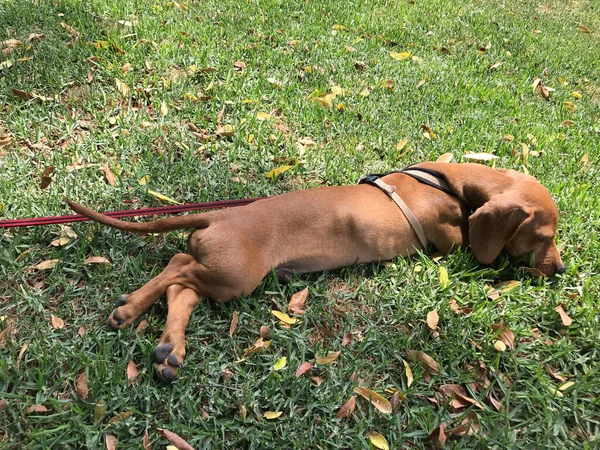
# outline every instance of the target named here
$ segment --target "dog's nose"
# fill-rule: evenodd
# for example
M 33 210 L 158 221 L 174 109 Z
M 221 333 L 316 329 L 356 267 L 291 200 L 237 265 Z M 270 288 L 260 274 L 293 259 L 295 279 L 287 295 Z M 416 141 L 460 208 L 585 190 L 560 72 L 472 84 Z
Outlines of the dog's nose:
M 563 265 L 561 265 L 556 267 L 556 272 L 557 274 L 561 274 L 565 273 L 566 269 L 567 268 Z

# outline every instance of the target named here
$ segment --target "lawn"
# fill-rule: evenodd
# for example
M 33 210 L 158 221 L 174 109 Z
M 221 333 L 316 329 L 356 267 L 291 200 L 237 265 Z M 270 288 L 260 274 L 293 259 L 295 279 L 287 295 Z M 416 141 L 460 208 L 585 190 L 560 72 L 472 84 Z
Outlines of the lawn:
M 0 219 L 68 214 L 65 197 L 103 211 L 137 208 L 180 202 L 197 202 L 271 195 L 316 186 L 356 183 L 362 175 L 395 169 L 450 153 L 455 161 L 466 161 L 470 153 L 489 153 L 498 158 L 483 163 L 531 173 L 550 190 L 561 212 L 558 239 L 567 273 L 550 279 L 536 278 L 502 258 L 491 266 L 480 266 L 467 248 L 441 259 L 432 251 L 411 258 L 303 276 L 284 286 L 270 275 L 252 295 L 222 305 L 206 300 L 195 309 L 188 328 L 186 365 L 170 385 L 155 379 L 152 353 L 165 321 L 165 305 L 157 304 L 138 328 L 112 332 L 105 325 L 115 300 L 158 274 L 173 254 L 185 249 L 185 233 L 138 237 L 92 224 L 0 230 L 0 449 L 109 448 L 115 439 L 119 449 L 163 448 L 170 443 L 157 429 L 174 431 L 194 448 L 386 448 L 373 433 L 379 433 L 391 448 L 597 448 L 600 444 L 600 331 L 597 305 L 600 294 L 600 13 L 594 0 L 336 1 L 214 0 L 178 2 L 134 0 L 0 0 Z M 270 310 L 285 311 L 291 296 L 307 287 L 306 313 L 290 328 L 282 327 Z M 383 412 L 353 390 L 360 386 L 392 399 L 393 413 Z M 270 347 L 243 357 L 258 338 L 261 326 L 270 327 Z M 414 360 L 409 351 L 426 352 L 438 365 L 438 370 Z M 346 418 L 337 418 L 338 410 L 354 395 L 357 408 Z M 303 361 L 315 364 L 309 372 L 295 376 Z M 500 343 L 513 333 L 515 344 L 503 351 Z M 341 352 L 331 364 L 319 359 L 331 352 Z M 236 313 L 240 322 L 230 338 L 230 322 Z M 439 316 L 437 327 L 426 317 Z M 269 420 L 265 412 L 282 413 Z

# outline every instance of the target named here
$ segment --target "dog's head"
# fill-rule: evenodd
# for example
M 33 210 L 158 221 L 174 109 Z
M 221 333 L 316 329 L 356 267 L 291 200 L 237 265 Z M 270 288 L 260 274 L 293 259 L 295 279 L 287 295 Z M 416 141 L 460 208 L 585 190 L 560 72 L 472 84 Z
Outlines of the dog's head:
M 489 265 L 504 248 L 512 258 L 519 258 L 528 255 L 533 255 L 535 268 L 547 276 L 556 273 L 565 273 L 565 268 L 555 242 L 559 217 L 558 210 L 548 191 L 533 177 L 515 171 L 499 169 L 500 172 L 514 181 L 509 188 L 491 197 L 469 217 L 469 238 L 472 251 L 479 262 Z

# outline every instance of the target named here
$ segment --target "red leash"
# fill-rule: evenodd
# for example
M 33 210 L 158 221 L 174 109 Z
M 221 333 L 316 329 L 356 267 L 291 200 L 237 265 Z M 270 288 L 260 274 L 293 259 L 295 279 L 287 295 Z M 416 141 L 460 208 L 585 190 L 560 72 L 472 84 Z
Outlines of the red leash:
M 130 210 L 107 212 L 104 214 L 110 217 L 119 218 L 138 216 L 145 216 L 159 214 L 174 214 L 188 211 L 203 210 L 207 210 L 232 207 L 243 206 L 268 197 L 262 197 L 258 198 L 227 200 L 189 204 L 167 206 Z M 91 220 L 86 217 L 79 215 L 64 215 L 62 216 L 52 216 L 46 217 L 6 220 L 0 221 L 0 228 L 13 228 L 79 222 Z

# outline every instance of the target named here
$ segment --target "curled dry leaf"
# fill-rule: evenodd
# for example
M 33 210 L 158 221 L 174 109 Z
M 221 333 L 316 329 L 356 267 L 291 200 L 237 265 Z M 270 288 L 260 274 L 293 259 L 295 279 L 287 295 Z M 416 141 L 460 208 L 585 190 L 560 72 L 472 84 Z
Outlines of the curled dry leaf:
M 417 362 L 422 366 L 425 371 L 431 375 L 439 375 L 439 366 L 437 362 L 431 357 L 425 353 L 420 351 L 412 350 L 407 351 L 407 358 L 412 361 Z
M 353 337 L 352 333 L 348 333 L 343 337 L 342 342 L 342 346 L 345 347 L 349 345 L 352 341 Z
M 498 156 L 488 153 L 479 153 L 468 151 L 463 156 L 463 158 L 471 160 L 482 161 L 488 161 L 499 158 L 498 157 Z
M 137 377 L 139 373 L 139 372 L 134 362 L 130 360 L 128 363 L 126 371 L 127 376 L 128 380 L 128 384 L 130 387 Z
M 439 322 L 439 316 L 437 310 L 433 310 L 429 312 L 428 312 L 426 321 L 428 326 L 431 330 L 436 330 L 437 327 Z
M 228 380 L 233 376 L 233 372 L 230 369 L 226 368 L 222 370 L 221 370 L 220 374 L 223 381 L 227 381 Z
M 166 429 L 158 428 L 157 431 L 160 435 L 170 441 L 177 449 L 182 450 L 194 450 L 194 448 L 178 435 Z
M 310 379 L 318 386 L 319 386 L 326 380 L 323 377 L 319 376 L 315 376 Z
M 356 387 L 353 391 L 372 403 L 374 407 L 383 413 L 390 414 L 392 413 L 392 406 L 390 402 L 386 398 L 379 394 L 374 391 L 367 389 L 363 387 Z
M 31 406 L 27 408 L 25 412 L 26 414 L 37 413 L 45 413 L 50 411 L 48 408 L 43 405 L 39 404 L 37 404 Z
M 142 442 L 142 446 L 144 450 L 151 450 L 151 444 L 149 439 L 148 430 L 146 429 L 144 433 L 143 439 Z
M 482 405 L 474 399 L 468 396 L 466 391 L 462 386 L 455 384 L 446 384 L 439 387 L 440 392 L 448 399 L 451 399 L 451 407 L 455 409 L 459 409 L 473 405 L 480 409 L 484 409 L 483 405 Z
M 409 387 L 412 385 L 413 381 L 413 374 L 411 369 L 409 365 L 406 361 L 403 361 L 405 367 L 405 371 L 407 379 L 407 387 Z
M 95 264 L 102 264 L 109 265 L 110 261 L 106 258 L 101 256 L 91 256 L 87 258 L 86 258 L 83 263 L 84 265 Z
M 63 320 L 62 319 L 57 317 L 52 314 L 51 317 L 51 324 L 54 329 L 60 329 L 64 328 L 65 325 Z
M 320 365 L 325 365 L 330 364 L 338 358 L 341 353 L 341 351 L 336 351 L 338 352 L 329 352 L 326 356 L 322 357 L 316 357 L 316 363 Z
M 499 333 L 498 337 L 508 348 L 513 349 L 515 348 L 515 337 L 513 332 L 502 324 L 491 324 L 490 326 L 494 332 Z
M 451 429 L 446 432 L 448 435 L 452 435 L 461 436 L 466 435 L 470 436 L 479 431 L 479 424 L 477 415 L 471 411 L 466 416 L 461 422 L 461 425 L 458 426 Z
M 339 419 L 347 418 L 349 416 L 354 412 L 356 403 L 356 398 L 355 396 L 351 396 L 349 400 L 341 407 L 336 416 Z
M 229 332 L 229 336 L 232 337 L 237 327 L 239 319 L 239 316 L 237 311 L 235 311 L 232 316 Z
M 441 163 L 448 163 L 452 161 L 453 160 L 453 156 L 452 153 L 444 153 L 437 158 L 436 162 Z
M 270 344 L 270 341 L 266 340 L 266 341 L 261 337 L 259 337 L 253 345 L 245 350 L 243 356 L 246 357 L 250 355 L 255 352 L 264 348 L 268 348 Z
M 84 370 L 79 376 L 77 379 L 76 384 L 76 391 L 77 395 L 81 400 L 85 400 L 88 396 L 89 393 L 88 386 L 87 374 Z
M 161 103 L 160 110 L 160 114 L 163 118 L 164 117 L 168 114 L 168 108 L 165 101 L 163 100 Z
M 305 307 L 305 303 L 308 293 L 308 288 L 307 288 L 295 293 L 290 300 L 288 307 L 288 311 L 293 313 L 299 315 L 305 314 L 306 310 Z
M 297 323 L 299 319 L 293 318 L 292 318 L 288 315 L 279 311 L 273 310 L 272 309 L 271 314 L 278 318 L 281 322 L 283 322 L 288 325 L 292 325 Z
M 106 162 L 103 166 L 103 171 L 104 169 L 106 179 L 111 186 L 115 186 L 117 184 L 117 180 L 114 174 L 111 170 L 107 163 Z
M 296 377 L 299 377 L 303 375 L 313 368 L 313 364 L 309 362 L 303 362 L 298 368 L 295 373 Z
M 428 435 L 427 440 L 433 443 L 436 448 L 440 449 L 444 447 L 447 437 L 445 433 L 446 423 L 442 423 L 437 427 Z
M 572 324 L 572 320 L 567 314 L 564 310 L 562 303 L 561 305 L 556 306 L 555 310 L 560 316 L 562 322 L 564 326 L 569 326 Z
M 117 439 L 114 435 L 108 434 L 105 437 L 106 450 L 116 450 L 117 443 Z
M 384 436 L 377 432 L 371 432 L 373 433 L 368 434 L 369 439 L 372 445 L 376 448 L 382 450 L 389 450 L 389 445 L 387 441 Z

